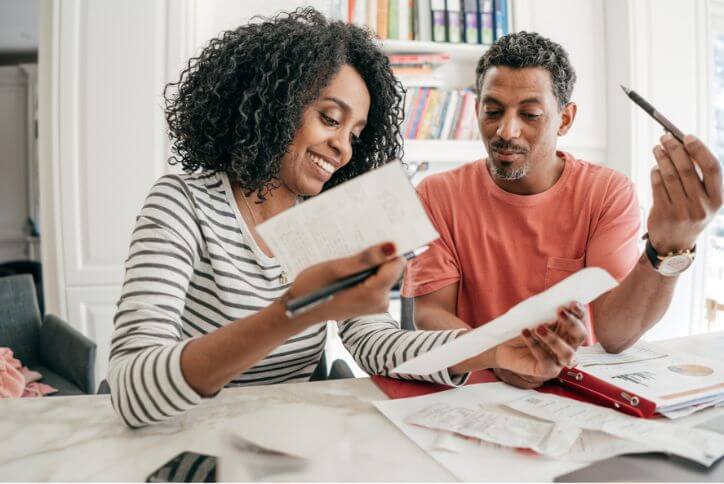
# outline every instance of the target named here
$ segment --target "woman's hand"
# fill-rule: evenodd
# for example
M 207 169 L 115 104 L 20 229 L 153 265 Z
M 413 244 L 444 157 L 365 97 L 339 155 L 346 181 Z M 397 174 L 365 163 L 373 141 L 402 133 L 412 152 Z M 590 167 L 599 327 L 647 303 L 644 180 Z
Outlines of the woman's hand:
M 567 307 L 559 308 L 557 322 L 540 326 L 533 331 L 524 330 L 520 336 L 498 346 L 495 355 L 496 367 L 494 371 L 497 377 L 505 382 L 520 388 L 536 388 L 548 380 L 556 377 L 563 367 L 575 366 L 574 355 L 575 351 L 585 340 L 587 333 L 585 322 L 587 313 L 580 303 L 574 303 Z
M 406 263 L 405 259 L 396 255 L 396 249 L 393 243 L 388 242 L 370 248 L 354 256 L 332 260 L 309 267 L 300 273 L 284 298 L 294 298 L 302 296 L 347 276 L 375 266 L 380 266 L 377 272 L 359 284 L 335 294 L 331 300 L 321 304 L 293 318 L 296 323 L 305 326 L 328 320 L 342 320 L 357 316 L 387 311 L 389 304 L 389 290 L 400 278 Z

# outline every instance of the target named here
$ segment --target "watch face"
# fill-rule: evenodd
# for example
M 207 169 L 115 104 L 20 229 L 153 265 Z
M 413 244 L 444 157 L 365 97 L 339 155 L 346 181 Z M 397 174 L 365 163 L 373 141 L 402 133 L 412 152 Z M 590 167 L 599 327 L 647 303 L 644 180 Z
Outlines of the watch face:
M 677 275 L 687 269 L 693 261 L 689 255 L 685 254 L 680 254 L 678 255 L 670 256 L 662 260 L 658 270 L 661 274 L 669 276 Z

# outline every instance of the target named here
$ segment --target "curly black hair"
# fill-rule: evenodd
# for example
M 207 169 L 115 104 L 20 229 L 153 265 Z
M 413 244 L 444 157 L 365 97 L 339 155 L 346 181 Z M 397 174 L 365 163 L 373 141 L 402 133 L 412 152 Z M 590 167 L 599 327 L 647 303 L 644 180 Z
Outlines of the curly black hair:
M 479 60 L 476 70 L 476 90 L 479 95 L 485 73 L 491 68 L 497 66 L 505 66 L 513 68 L 542 67 L 550 73 L 554 92 L 560 108 L 569 103 L 571 98 L 576 79 L 576 73 L 570 62 L 568 54 L 562 46 L 537 33 L 522 31 L 509 34 L 496 41 Z
M 356 26 L 329 20 L 313 8 L 300 8 L 290 12 L 282 12 L 271 18 L 256 17 L 247 25 L 225 32 L 211 40 L 199 56 L 189 60 L 178 81 L 167 85 L 164 91 L 166 106 L 165 113 L 173 148 L 170 164 L 180 163 L 185 171 L 205 170 L 226 172 L 231 179 L 239 183 L 246 195 L 256 191 L 261 199 L 279 184 L 280 162 L 300 125 L 303 112 L 344 65 L 349 64 L 361 75 L 370 93 L 371 101 L 367 124 L 354 146 L 351 161 L 335 173 L 325 185 L 325 190 L 402 155 L 402 87 L 392 74 L 388 59 L 379 48 L 371 32 Z

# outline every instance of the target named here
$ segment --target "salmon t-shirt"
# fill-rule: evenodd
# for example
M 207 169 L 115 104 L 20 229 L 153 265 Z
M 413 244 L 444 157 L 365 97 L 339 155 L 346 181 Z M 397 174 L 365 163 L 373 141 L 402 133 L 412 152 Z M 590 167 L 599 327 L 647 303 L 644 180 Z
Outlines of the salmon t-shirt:
M 457 316 L 475 328 L 496 318 L 521 301 L 544 290 L 584 267 L 602 267 L 620 282 L 632 270 L 638 258 L 637 237 L 640 226 L 640 212 L 633 185 L 625 176 L 611 169 L 575 159 L 570 154 L 558 151 L 556 155 L 564 160 L 564 170 L 554 185 L 544 192 L 532 195 L 519 195 L 506 192 L 495 184 L 488 171 L 485 160 L 479 160 L 446 172 L 429 176 L 420 183 L 417 190 L 428 215 L 440 236 L 427 251 L 409 263 L 401 292 L 407 297 L 424 295 L 458 282 Z

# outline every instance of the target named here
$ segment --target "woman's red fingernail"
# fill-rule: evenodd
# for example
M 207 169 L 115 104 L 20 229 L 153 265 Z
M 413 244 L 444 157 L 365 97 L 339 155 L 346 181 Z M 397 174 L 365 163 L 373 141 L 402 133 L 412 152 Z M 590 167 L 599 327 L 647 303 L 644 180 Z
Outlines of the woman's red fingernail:
M 523 333 L 524 336 L 528 338 L 531 337 L 531 332 L 527 329 L 523 329 L 522 333 Z
M 537 329 L 538 334 L 542 336 L 546 336 L 548 332 L 548 330 L 543 326 L 539 326 Z
M 388 256 L 392 255 L 396 252 L 396 248 L 394 243 L 390 242 L 386 242 L 388 243 L 384 243 L 381 247 L 383 253 Z

